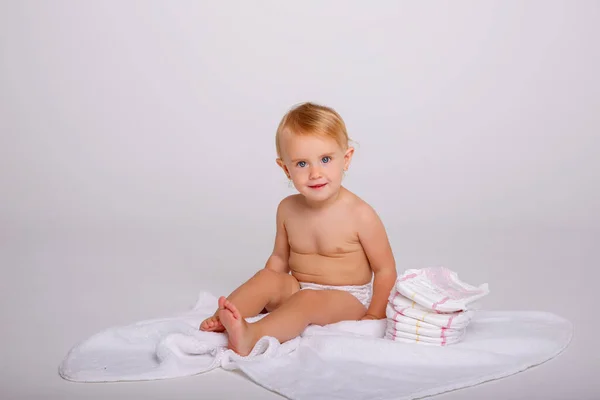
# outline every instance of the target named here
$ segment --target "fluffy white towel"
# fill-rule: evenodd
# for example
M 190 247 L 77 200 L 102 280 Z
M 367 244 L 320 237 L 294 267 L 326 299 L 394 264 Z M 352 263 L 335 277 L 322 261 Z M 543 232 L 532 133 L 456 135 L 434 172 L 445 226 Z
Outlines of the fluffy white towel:
M 395 286 L 398 292 L 428 309 L 444 312 L 454 312 L 468 309 L 469 304 L 485 296 L 489 293 L 488 284 L 483 284 L 478 287 L 473 286 L 461 281 L 456 273 L 444 267 L 432 267 L 420 269 L 411 269 L 407 270 L 398 278 Z
M 462 312 L 446 313 L 441 313 L 435 312 L 411 301 L 400 295 L 392 297 L 386 308 L 386 318 L 394 320 L 399 316 L 404 316 L 440 327 L 456 329 L 462 329 L 469 325 L 474 315 L 474 311 L 472 310 Z
M 197 328 L 202 320 L 214 312 L 218 298 L 202 292 L 195 309 L 173 317 L 144 321 L 126 326 L 107 329 L 74 346 L 59 367 L 59 374 L 67 380 L 89 382 L 161 379 L 193 375 L 219 367 L 230 370 L 239 369 L 258 384 L 291 399 L 413 399 L 474 385 L 513 374 L 553 358 L 567 346 L 571 339 L 572 327 L 568 321 L 553 314 L 541 312 L 478 312 L 461 343 L 446 347 L 414 345 L 383 339 L 387 321 L 348 321 L 323 327 L 309 326 L 301 336 L 281 344 L 273 338 L 263 336 L 248 357 L 241 357 L 226 348 L 226 334 L 201 332 Z

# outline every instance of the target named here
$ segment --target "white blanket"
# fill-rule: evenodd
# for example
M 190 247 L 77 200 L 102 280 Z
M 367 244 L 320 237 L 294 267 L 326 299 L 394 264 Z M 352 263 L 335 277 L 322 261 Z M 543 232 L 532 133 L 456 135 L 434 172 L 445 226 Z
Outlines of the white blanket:
M 248 357 L 241 357 L 225 347 L 227 342 L 225 333 L 200 332 L 197 328 L 202 320 L 214 312 L 217 298 L 207 293 L 201 293 L 194 309 L 174 317 L 145 321 L 126 326 L 107 329 L 74 346 L 59 367 L 59 374 L 67 380 L 89 382 L 162 379 L 193 375 L 219 367 L 230 370 L 239 369 L 257 384 L 291 399 L 412 399 L 474 385 L 513 374 L 553 358 L 567 346 L 572 337 L 572 326 L 567 320 L 547 312 L 501 312 L 479 311 L 473 319 L 462 342 L 448 347 L 426 346 L 391 341 L 383 338 L 386 327 L 385 320 L 343 322 L 322 327 L 310 325 L 302 335 L 283 344 L 270 337 L 262 337 Z

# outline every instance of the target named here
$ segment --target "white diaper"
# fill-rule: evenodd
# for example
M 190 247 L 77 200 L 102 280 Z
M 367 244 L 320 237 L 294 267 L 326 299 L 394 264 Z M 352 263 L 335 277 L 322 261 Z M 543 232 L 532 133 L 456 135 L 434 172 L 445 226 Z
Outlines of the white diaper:
M 359 300 L 367 309 L 370 304 L 372 296 L 372 282 L 364 285 L 346 286 L 337 286 L 323 285 L 314 283 L 300 282 L 300 290 L 310 289 L 313 290 L 338 290 L 345 291 L 349 293 Z
M 465 283 L 459 279 L 457 273 L 444 267 L 431 267 L 420 269 L 411 269 L 407 270 L 397 279 L 395 287 L 400 294 L 420 305 L 428 309 L 444 313 L 458 312 L 468 310 L 471 303 L 489 294 L 488 284 L 482 284 L 478 287 Z

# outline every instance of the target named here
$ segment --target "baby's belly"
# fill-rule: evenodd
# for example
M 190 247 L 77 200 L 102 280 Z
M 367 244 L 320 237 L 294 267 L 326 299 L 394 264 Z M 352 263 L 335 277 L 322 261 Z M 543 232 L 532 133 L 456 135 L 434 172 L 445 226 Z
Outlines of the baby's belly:
M 290 254 L 289 263 L 292 274 L 299 282 L 308 282 L 326 285 L 334 285 L 338 286 L 347 285 L 363 285 L 369 283 L 372 277 L 372 273 L 367 259 L 363 252 L 337 254 L 330 256 L 319 254 L 302 254 L 291 251 Z

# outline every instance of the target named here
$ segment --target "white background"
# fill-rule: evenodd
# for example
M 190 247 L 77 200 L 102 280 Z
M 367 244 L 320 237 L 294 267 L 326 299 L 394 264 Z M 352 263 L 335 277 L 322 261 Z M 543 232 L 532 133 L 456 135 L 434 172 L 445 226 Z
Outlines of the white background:
M 345 185 L 375 207 L 386 225 L 399 270 L 444 265 L 472 284 L 489 283 L 491 293 L 482 304 L 489 309 L 535 309 L 555 312 L 575 322 L 575 339 L 567 351 L 557 359 L 518 376 L 438 397 L 446 399 L 490 397 L 492 393 L 505 398 L 592 398 L 600 392 L 593 370 L 599 368 L 598 356 L 586 349 L 596 337 L 591 316 L 595 313 L 600 220 L 600 3 L 596 1 L 543 1 L 373 2 L 316 0 L 299 2 L 264 1 L 248 2 L 0 1 L 0 240 L 2 341 L 9 350 L 0 366 L 0 386 L 11 398 L 119 396 L 125 392 L 129 398 L 191 398 L 229 398 L 243 387 L 246 396 L 278 398 L 235 374 L 217 372 L 185 380 L 124 385 L 76 385 L 60 380 L 55 368 L 73 344 L 106 327 L 169 314 L 190 307 L 200 289 L 226 295 L 264 264 L 273 246 L 275 209 L 281 198 L 294 192 L 275 163 L 274 133 L 281 116 L 296 102 L 313 101 L 331 106 L 341 113 L 356 144 L 356 154 Z

